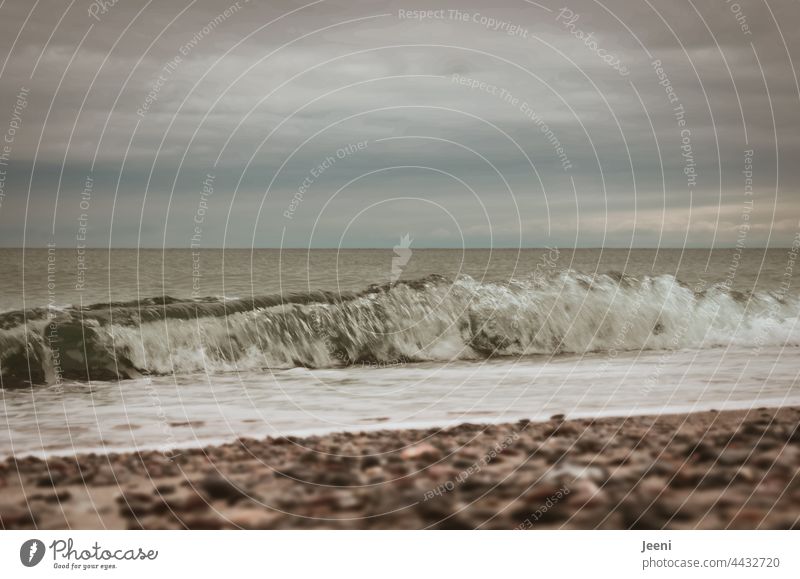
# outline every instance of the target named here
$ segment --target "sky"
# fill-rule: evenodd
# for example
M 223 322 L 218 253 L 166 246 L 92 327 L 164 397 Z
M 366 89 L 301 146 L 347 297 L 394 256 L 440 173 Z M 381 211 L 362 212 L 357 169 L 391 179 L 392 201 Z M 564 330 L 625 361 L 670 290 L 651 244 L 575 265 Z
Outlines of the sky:
M 310 2 L 87 0 L 4 1 L 0 6 L 0 247 L 121 247 L 390 247 L 407 234 L 415 247 L 785 247 L 800 233 L 800 3 L 793 1 L 668 0 L 440 2 L 324 1 Z

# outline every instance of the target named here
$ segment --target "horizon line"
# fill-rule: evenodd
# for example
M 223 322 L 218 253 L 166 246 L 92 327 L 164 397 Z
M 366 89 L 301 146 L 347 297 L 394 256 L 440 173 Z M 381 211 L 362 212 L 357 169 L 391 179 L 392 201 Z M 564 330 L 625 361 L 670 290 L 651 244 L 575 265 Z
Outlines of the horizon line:
M 0 246 L 0 250 L 50 249 L 85 250 L 133 250 L 156 251 L 174 250 L 193 251 L 216 250 L 322 250 L 332 251 L 363 250 L 391 250 L 393 246 L 367 247 L 265 247 L 231 246 L 205 247 L 195 248 L 182 246 L 156 247 L 126 246 L 89 246 L 85 247 L 63 246 L 35 245 L 31 246 Z M 484 250 L 526 250 L 539 249 L 578 250 L 699 250 L 716 250 L 727 249 L 756 250 L 765 249 L 769 250 L 792 249 L 792 246 L 763 246 L 739 247 L 735 245 L 727 246 L 637 246 L 633 247 L 621 246 L 585 246 L 571 247 L 553 245 L 549 246 L 526 246 L 522 247 L 508 246 L 482 247 L 411 247 L 412 250 L 436 250 L 459 251 Z

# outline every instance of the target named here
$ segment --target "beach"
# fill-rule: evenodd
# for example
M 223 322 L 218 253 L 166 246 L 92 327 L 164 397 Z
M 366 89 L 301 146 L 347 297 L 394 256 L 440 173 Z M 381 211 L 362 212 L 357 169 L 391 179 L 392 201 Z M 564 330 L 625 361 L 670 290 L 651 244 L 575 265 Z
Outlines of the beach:
M 185 271 L 187 251 L 86 253 L 92 268 L 108 267 L 81 295 L 63 294 L 54 306 L 46 293 L 26 295 L 21 304 L 10 285 L 0 303 L 0 523 L 3 528 L 76 529 L 467 529 L 788 528 L 797 526 L 800 485 L 797 480 L 800 393 L 796 387 L 800 297 L 784 283 L 788 259 L 785 251 L 729 253 L 665 250 L 610 251 L 545 249 L 459 252 L 419 248 L 398 279 L 391 279 L 392 256 L 382 250 L 225 252 L 225 276 L 204 278 L 204 291 L 196 296 Z M 210 272 L 224 269 L 220 251 L 199 252 Z M 5 250 L 0 262 L 20 263 L 20 251 Z M 733 258 L 744 267 L 734 281 L 727 277 Z M 30 279 L 30 287 L 47 287 L 41 271 Z
M 560 415 L 541 422 L 526 421 L 492 425 L 464 424 L 446 428 L 387 430 L 340 433 L 319 436 L 257 439 L 242 438 L 233 443 L 186 450 L 74 455 L 48 458 L 16 457 L 0 462 L 0 522 L 4 529 L 36 528 L 41 529 L 429 529 L 789 529 L 800 525 L 800 407 L 569 420 Z

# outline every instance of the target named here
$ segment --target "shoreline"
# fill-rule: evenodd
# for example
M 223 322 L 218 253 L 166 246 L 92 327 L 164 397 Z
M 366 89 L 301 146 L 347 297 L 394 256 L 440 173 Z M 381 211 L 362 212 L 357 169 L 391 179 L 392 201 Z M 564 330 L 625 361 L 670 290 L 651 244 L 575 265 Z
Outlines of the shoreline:
M 166 454 L 233 444 L 240 438 L 262 440 L 284 438 L 315 438 L 380 431 L 424 431 L 434 430 L 443 431 L 466 424 L 478 426 L 503 426 L 519 422 L 544 423 L 551 419 L 547 414 L 514 416 L 507 413 L 503 417 L 467 416 L 449 421 L 437 420 L 413 422 L 396 422 L 386 421 L 366 422 L 358 426 L 321 428 L 304 428 L 283 432 L 246 434 L 241 436 L 210 437 L 205 439 L 189 438 L 169 447 L 143 444 L 138 447 L 124 446 L 85 447 L 75 452 L 67 452 L 60 450 L 36 451 L 25 451 L 12 454 L 0 454 L 0 464 L 9 459 L 18 458 L 35 458 L 45 461 L 49 459 L 66 458 L 91 454 L 102 455 L 156 452 Z M 753 405 L 758 404 L 757 410 L 773 410 L 790 407 L 800 407 L 796 399 L 781 398 L 737 401 L 718 404 L 690 405 L 673 405 L 658 412 L 643 408 L 627 414 L 620 410 L 571 412 L 564 420 L 619 419 L 705 413 L 747 412 L 755 409 Z M 190 425 L 190 421 L 179 425 Z
M 157 451 L 90 454 L 46 458 L 13 457 L 0 461 L 0 528 L 79 529 L 112 528 L 180 529 L 255 528 L 301 529 L 310 528 L 376 529 L 424 528 L 467 529 L 641 528 L 774 529 L 797 528 L 800 524 L 800 406 L 564 420 L 560 415 L 543 422 L 472 424 L 435 428 L 343 432 L 314 436 L 257 439 L 243 438 L 231 443 L 178 450 L 169 457 Z

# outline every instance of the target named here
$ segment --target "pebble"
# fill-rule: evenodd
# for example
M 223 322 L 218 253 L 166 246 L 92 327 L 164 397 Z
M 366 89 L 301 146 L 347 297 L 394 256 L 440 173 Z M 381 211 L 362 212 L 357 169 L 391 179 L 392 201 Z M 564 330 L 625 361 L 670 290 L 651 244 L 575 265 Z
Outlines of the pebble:
M 406 448 L 402 451 L 400 456 L 404 460 L 429 459 L 435 459 L 440 456 L 440 452 L 429 443 L 426 442 Z
M 17 528 L 34 523 L 35 519 L 30 509 L 15 505 L 4 504 L 0 504 L 0 527 L 5 528 Z
M 199 486 L 211 499 L 226 499 L 230 501 L 236 501 L 242 498 L 246 497 L 245 492 L 233 482 L 227 478 L 215 473 L 208 474 L 200 483 Z

